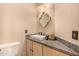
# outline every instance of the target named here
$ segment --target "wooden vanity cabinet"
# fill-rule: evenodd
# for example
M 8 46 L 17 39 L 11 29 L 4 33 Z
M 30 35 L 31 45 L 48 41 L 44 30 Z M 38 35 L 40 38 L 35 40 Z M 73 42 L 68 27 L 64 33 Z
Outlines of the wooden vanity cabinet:
M 28 39 L 27 40 L 27 56 L 42 56 L 42 45 L 38 43 L 32 41 Z
M 27 39 L 25 40 L 27 40 L 26 43 L 26 52 L 27 56 L 32 56 L 32 44 L 33 44 L 31 40 Z
M 26 51 L 27 49 L 27 56 L 68 56 L 68 55 L 62 52 L 56 50 L 52 48 L 46 46 L 38 43 L 28 39 L 27 40 L 26 42 L 28 43 L 26 45 L 27 47 Z
M 46 56 L 67 56 L 67 54 L 57 51 L 56 50 L 46 46 L 43 46 L 43 55 Z
M 33 56 L 42 56 L 42 45 L 38 43 L 34 42 L 33 43 Z

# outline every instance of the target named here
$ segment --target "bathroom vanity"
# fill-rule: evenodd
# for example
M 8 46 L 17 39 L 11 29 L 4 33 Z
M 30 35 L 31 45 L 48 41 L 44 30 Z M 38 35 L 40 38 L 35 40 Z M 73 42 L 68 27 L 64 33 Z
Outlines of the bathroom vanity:
M 79 52 L 76 51 L 70 47 L 69 47 L 61 42 L 62 41 L 56 40 L 39 40 L 29 37 L 31 36 L 26 36 L 26 41 L 27 53 L 26 51 L 28 57 L 29 56 L 78 56 L 79 54 Z
M 27 56 L 65 56 L 68 55 L 64 53 L 51 48 L 39 43 L 35 42 L 31 40 L 27 39 L 27 46 L 26 44 L 27 48 Z

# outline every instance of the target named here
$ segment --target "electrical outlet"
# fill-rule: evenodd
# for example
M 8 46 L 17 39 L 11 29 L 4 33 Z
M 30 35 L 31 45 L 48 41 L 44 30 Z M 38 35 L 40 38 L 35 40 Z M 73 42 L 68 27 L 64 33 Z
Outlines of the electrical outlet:
M 78 40 L 78 31 L 72 31 L 72 39 Z

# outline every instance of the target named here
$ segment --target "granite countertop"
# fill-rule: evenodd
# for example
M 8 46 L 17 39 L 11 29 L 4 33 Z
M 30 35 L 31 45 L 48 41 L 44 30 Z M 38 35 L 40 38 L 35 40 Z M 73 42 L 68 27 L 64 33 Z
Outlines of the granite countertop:
M 56 40 L 38 40 L 34 38 L 29 37 L 31 36 L 26 36 L 26 40 L 27 39 L 31 40 L 40 44 L 42 44 L 56 50 L 67 54 L 71 56 L 79 56 L 79 52 L 77 52 L 73 49 L 67 46 L 60 41 Z

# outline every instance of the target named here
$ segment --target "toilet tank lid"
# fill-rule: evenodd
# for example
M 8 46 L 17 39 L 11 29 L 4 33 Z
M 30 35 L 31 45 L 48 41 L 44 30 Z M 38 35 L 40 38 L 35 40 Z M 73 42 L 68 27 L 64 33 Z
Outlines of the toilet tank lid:
M 12 42 L 12 43 L 0 44 L 0 48 L 4 48 L 13 46 L 20 45 L 20 42 Z

